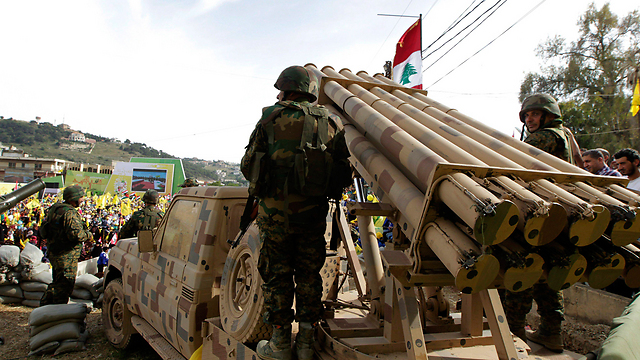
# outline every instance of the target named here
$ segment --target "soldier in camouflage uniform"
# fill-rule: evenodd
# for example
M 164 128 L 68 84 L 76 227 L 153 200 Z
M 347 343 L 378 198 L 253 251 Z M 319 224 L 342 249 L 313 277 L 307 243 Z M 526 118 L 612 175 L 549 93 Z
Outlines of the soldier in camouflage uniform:
M 198 181 L 192 178 L 188 178 L 183 182 L 184 183 L 178 186 L 183 187 L 194 187 L 199 186 L 198 183 Z
M 510 328 L 513 333 L 523 339 L 527 338 L 555 352 L 563 352 L 563 344 L 561 330 L 561 324 L 564 319 L 563 293 L 550 289 L 546 283 L 542 283 L 521 292 L 514 293 L 507 291 L 505 295 L 504 307 Z M 570 141 L 570 131 L 562 126 L 561 112 L 555 99 L 547 94 L 535 94 L 526 98 L 523 102 L 520 114 L 520 119 L 527 127 L 530 133 L 525 142 L 573 164 L 573 156 Z M 525 331 L 526 315 L 531 309 L 534 298 L 537 304 L 540 317 L 540 327 L 534 332 L 529 330 Z
M 48 252 L 53 272 L 53 282 L 48 287 L 40 301 L 40 306 L 52 304 L 66 304 L 73 290 L 77 273 L 77 265 L 84 242 L 93 238 L 87 228 L 85 222 L 76 209 L 82 203 L 85 192 L 78 184 L 66 188 L 63 193 L 63 203 L 56 203 L 47 210 L 47 217 L 41 230 L 41 235 L 47 239 Z
M 325 138 L 332 155 L 333 163 L 348 168 L 348 153 L 343 132 L 336 134 L 336 127 L 329 119 L 329 113 L 323 106 L 311 105 L 318 97 L 318 81 L 313 73 L 300 66 L 285 68 L 274 86 L 281 91 L 276 104 L 263 109 L 263 115 L 252 134 L 241 164 L 242 172 L 251 183 L 250 193 L 259 197 L 259 207 L 257 220 L 262 244 L 258 264 L 259 271 L 264 282 L 263 287 L 266 311 L 264 321 L 273 326 L 273 335 L 269 341 L 264 340 L 259 343 L 256 351 L 262 359 L 290 360 L 292 354 L 291 343 L 291 332 L 293 319 L 299 322 L 299 330 L 294 346 L 299 360 L 310 360 L 313 356 L 314 326 L 322 317 L 324 310 L 321 300 L 322 290 L 322 280 L 319 273 L 324 263 L 326 251 L 324 237 L 328 207 L 328 197 L 339 198 L 342 188 L 350 183 L 350 172 L 331 170 L 339 190 L 326 192 L 316 196 L 306 196 L 300 189 L 300 180 L 296 178 L 298 171 L 294 171 L 296 155 L 301 153 L 301 142 L 309 131 L 315 132 L 314 139 Z M 294 293 L 296 298 L 295 317 L 293 309 Z M 323 178 L 324 173 L 317 173 L 315 178 Z
M 150 230 L 154 228 L 158 225 L 164 214 L 164 213 L 159 210 L 156 205 L 158 201 L 159 195 L 157 191 L 149 188 L 142 197 L 142 201 L 146 204 L 144 208 L 133 213 L 131 217 L 120 231 L 119 239 L 136 237 L 139 230 Z

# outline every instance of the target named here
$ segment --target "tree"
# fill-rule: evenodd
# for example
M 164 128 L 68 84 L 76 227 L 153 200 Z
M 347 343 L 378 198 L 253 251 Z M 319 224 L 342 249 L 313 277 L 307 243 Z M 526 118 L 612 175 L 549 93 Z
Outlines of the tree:
M 413 75 L 417 74 L 417 72 L 415 68 L 411 63 L 407 63 L 404 68 L 402 74 L 400 83 L 403 85 L 409 84 L 411 82 L 409 78 Z
M 628 85 L 630 78 L 640 64 L 640 16 L 637 10 L 622 18 L 611 13 L 608 2 L 599 10 L 592 3 L 578 21 L 579 33 L 578 40 L 568 43 L 560 35 L 550 39 L 537 47 L 537 55 L 545 64 L 540 73 L 530 73 L 525 76 L 520 89 L 520 101 L 531 93 L 540 92 L 550 93 L 559 100 L 564 122 L 574 133 L 581 147 L 588 148 L 602 147 L 614 152 L 624 147 L 638 148 L 640 143 L 638 118 L 631 117 L 629 111 L 632 87 Z

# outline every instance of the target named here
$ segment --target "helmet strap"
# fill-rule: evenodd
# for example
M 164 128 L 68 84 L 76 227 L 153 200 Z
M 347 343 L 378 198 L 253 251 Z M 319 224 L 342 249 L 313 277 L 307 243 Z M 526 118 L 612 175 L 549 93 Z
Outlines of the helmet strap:
M 523 141 L 525 132 L 526 125 L 527 124 L 523 123 L 522 128 L 520 139 L 520 141 Z

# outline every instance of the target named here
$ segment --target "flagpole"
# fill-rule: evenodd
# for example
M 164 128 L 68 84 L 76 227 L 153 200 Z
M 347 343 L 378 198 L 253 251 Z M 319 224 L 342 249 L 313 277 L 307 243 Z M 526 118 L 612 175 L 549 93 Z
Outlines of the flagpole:
M 420 33 L 420 56 L 422 60 L 423 49 L 422 38 L 422 14 L 419 15 Z

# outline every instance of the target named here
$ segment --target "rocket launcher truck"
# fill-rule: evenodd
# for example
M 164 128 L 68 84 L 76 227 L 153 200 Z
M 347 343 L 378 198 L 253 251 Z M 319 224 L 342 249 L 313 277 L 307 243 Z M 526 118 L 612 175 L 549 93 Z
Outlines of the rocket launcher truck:
M 325 106 L 338 126 L 344 128 L 353 166 L 361 178 L 354 179 L 359 199 L 345 208 L 335 203 L 327 218 L 327 258 L 323 271 L 326 316 L 316 333 L 316 356 L 323 359 L 426 358 L 526 358 L 528 346 L 510 333 L 497 291 L 500 287 L 516 293 L 543 281 L 558 292 L 580 281 L 601 289 L 622 276 L 630 287 L 640 287 L 640 220 L 636 219 L 640 196 L 626 189 L 626 179 L 594 175 L 495 130 L 470 117 L 429 98 L 426 91 L 403 87 L 382 76 L 309 64 L 304 66 L 321 78 L 319 104 Z M 247 196 L 246 188 L 192 187 L 178 192 L 157 230 L 140 232 L 137 238 L 121 240 L 112 251 L 105 281 L 103 321 L 108 339 L 117 347 L 126 348 L 135 332 L 141 334 L 164 359 L 188 359 L 199 347 L 204 359 L 257 359 L 254 344 L 270 337 L 270 329 L 261 321 L 264 304 L 257 265 L 260 243 L 257 228 L 253 223 L 232 249 Z M 393 221 L 393 239 L 380 251 L 371 216 L 386 216 Z M 351 241 L 345 211 L 358 217 L 364 261 L 364 271 Z M 443 286 L 453 286 L 461 292 L 461 313 L 453 313 L 442 292 Z M 365 181 L 380 202 L 366 202 L 361 179 Z M 355 292 L 340 291 L 348 278 L 353 280 Z

